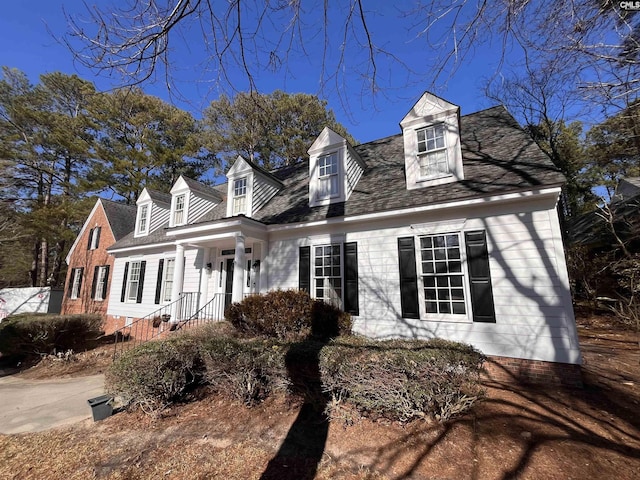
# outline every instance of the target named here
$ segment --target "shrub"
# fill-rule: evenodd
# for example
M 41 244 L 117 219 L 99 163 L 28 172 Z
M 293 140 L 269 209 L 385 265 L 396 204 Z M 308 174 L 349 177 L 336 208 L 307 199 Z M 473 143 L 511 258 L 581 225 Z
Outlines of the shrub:
M 353 405 L 364 415 L 382 416 L 399 421 L 407 421 L 428 416 L 441 420 L 445 420 L 468 409 L 480 395 L 479 378 L 484 358 L 481 353 L 469 346 L 440 340 L 426 341 L 401 341 L 397 340 L 378 342 L 356 338 L 350 340 L 334 341 L 322 350 L 320 357 L 320 367 L 325 391 L 332 396 L 334 406 L 345 400 Z
M 199 344 L 194 337 L 187 335 L 178 335 L 165 340 L 148 342 L 125 352 L 114 361 L 106 376 L 106 386 L 109 393 L 120 397 L 128 407 L 141 407 L 145 412 L 156 413 L 176 401 L 183 399 L 190 389 L 200 383 L 204 372 L 204 367 L 201 360 Z
M 287 381 L 284 366 L 284 354 L 285 348 L 273 342 L 255 340 L 245 341 L 228 337 L 216 337 L 205 341 L 201 346 L 201 352 L 205 367 L 205 379 L 215 392 L 239 400 L 248 405 L 252 405 L 262 401 L 275 391 L 286 391 Z
M 310 298 L 307 292 L 296 290 L 275 290 L 265 294 L 249 296 L 239 303 L 232 304 L 225 313 L 225 317 L 238 331 L 248 335 L 263 335 L 291 341 L 300 340 L 307 337 L 311 334 L 326 337 L 349 334 L 351 330 L 351 317 L 334 306 Z
M 218 394 L 242 401 L 248 405 L 257 404 L 277 392 L 290 394 L 304 399 L 305 403 L 325 408 L 333 415 L 342 404 L 352 404 L 362 415 L 387 418 L 404 422 L 427 417 L 445 420 L 470 408 L 480 395 L 479 376 L 484 359 L 483 355 L 470 346 L 441 340 L 421 341 L 407 341 L 399 340 L 377 341 L 356 337 L 343 337 L 331 340 L 314 337 L 291 343 L 272 338 L 252 338 L 234 337 L 227 324 L 223 323 L 198 328 L 168 339 L 146 343 L 123 354 L 113 365 L 107 376 L 108 391 L 124 398 L 132 406 L 139 406 L 149 412 L 156 412 L 173 402 L 183 399 L 191 387 L 202 384 L 208 385 Z
M 0 324 L 0 352 L 5 356 L 17 359 L 23 359 L 33 356 L 42 356 L 70 350 L 79 351 L 93 347 L 95 342 L 103 333 L 101 329 L 102 321 L 100 316 L 87 314 L 67 315 L 20 314 L 6 318 Z

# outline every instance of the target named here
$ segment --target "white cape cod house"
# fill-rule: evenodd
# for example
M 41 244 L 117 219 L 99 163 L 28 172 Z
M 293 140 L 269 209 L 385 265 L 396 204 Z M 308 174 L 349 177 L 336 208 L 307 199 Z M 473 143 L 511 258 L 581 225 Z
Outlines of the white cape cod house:
M 313 296 L 336 304 L 353 315 L 355 332 L 372 337 L 442 338 L 469 343 L 491 356 L 572 364 L 581 363 L 561 234 L 556 207 L 564 177 L 503 107 L 495 107 L 461 117 L 459 107 L 426 92 L 400 122 L 401 134 L 354 147 L 327 127 L 309 148 L 309 161 L 267 172 L 239 156 L 227 175 L 227 183 L 212 188 L 181 176 L 168 194 L 145 190 L 138 199 L 135 231 L 108 248 L 115 258 L 108 307 L 109 321 L 121 326 L 189 295 L 190 308 L 185 312 L 173 307 L 171 321 L 177 321 L 215 304 L 218 317 L 225 303 L 241 300 L 245 295 L 276 289 L 305 289 Z

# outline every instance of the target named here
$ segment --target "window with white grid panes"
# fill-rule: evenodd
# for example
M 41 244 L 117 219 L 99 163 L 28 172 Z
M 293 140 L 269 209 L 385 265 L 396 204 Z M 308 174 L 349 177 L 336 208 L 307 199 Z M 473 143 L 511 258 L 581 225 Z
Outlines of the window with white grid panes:
M 339 308 L 342 308 L 342 276 L 341 253 L 341 246 L 338 244 L 334 245 L 314 246 L 314 276 L 315 298 L 320 299 Z
M 418 156 L 420 168 L 420 176 L 424 178 L 441 176 L 449 174 L 450 170 L 448 162 L 445 135 L 445 124 L 436 125 L 420 129 L 416 131 L 417 136 Z
M 457 233 L 420 236 L 420 255 L 425 307 L 426 314 L 441 314 L 466 315 L 464 287 L 464 276 L 462 264 L 460 238 Z
M 79 298 L 80 293 L 80 289 L 83 269 L 81 268 L 73 268 L 73 281 L 72 285 L 71 296 L 70 294 L 71 299 L 75 299 Z
M 233 215 L 246 214 L 246 205 L 247 183 L 246 177 L 234 181 L 233 200 Z
M 185 193 L 177 196 L 175 201 L 174 218 L 174 225 L 181 225 L 185 223 L 184 221 L 185 199 Z
M 322 156 L 318 158 L 318 198 L 323 199 L 330 198 L 339 195 L 338 178 L 338 157 L 336 152 L 331 154 Z
M 138 295 L 138 291 L 140 279 L 141 262 L 131 262 L 129 266 L 127 285 L 127 293 L 126 300 L 129 302 L 136 302 Z
M 138 232 L 141 233 L 145 233 L 147 232 L 148 224 L 148 205 L 144 205 L 139 208 L 138 224 Z
M 94 300 L 103 300 L 106 296 L 106 276 L 108 268 L 107 266 L 100 266 L 97 271 L 96 288 L 94 298 Z

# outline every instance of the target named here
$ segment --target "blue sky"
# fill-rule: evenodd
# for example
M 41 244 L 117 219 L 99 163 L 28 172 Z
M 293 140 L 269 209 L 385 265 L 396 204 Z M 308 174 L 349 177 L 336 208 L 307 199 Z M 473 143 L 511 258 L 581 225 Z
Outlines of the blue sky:
M 319 93 L 320 39 L 310 34 L 308 54 L 293 58 L 287 73 L 260 73 L 257 77 L 259 90 L 267 93 L 275 89 L 316 94 L 321 93 L 338 118 L 358 141 L 364 142 L 399 133 L 398 123 L 431 82 L 429 67 L 435 55 L 425 44 L 424 40 L 415 38 L 415 29 L 407 31 L 408 19 L 402 16 L 395 2 L 366 2 L 371 32 L 376 43 L 397 53 L 403 61 L 420 71 L 407 80 L 408 74 L 396 65 L 380 60 L 379 69 L 381 92 L 373 96 L 363 91 L 359 78 L 347 77 L 347 82 L 339 87 L 331 86 Z M 4 2 L 0 21 L 0 64 L 21 69 L 35 84 L 40 74 L 58 71 L 68 74 L 76 73 L 81 77 L 94 82 L 100 90 L 117 86 L 117 81 L 104 76 L 100 77 L 76 64 L 67 48 L 56 41 L 52 35 L 63 35 L 67 28 L 63 10 L 72 15 L 85 12 L 82 2 L 74 0 L 31 0 L 27 1 Z M 464 115 L 493 105 L 482 93 L 483 79 L 495 75 L 500 55 L 487 44 L 476 51 L 452 77 L 445 75 L 435 88 L 435 93 L 460 106 Z M 185 100 L 171 99 L 177 106 L 189 110 L 197 117 L 205 106 L 223 91 L 206 77 L 211 73 L 199 68 L 199 48 L 200 34 L 195 27 L 176 48 L 176 76 L 179 80 L 178 86 Z M 163 82 L 142 85 L 146 92 L 171 101 Z M 339 98 L 337 88 L 349 100 L 345 109 Z M 105 5 L 117 1 L 95 0 L 89 4 Z M 241 76 L 231 72 L 241 89 L 243 80 Z M 328 53 L 334 58 L 340 53 L 334 50 Z

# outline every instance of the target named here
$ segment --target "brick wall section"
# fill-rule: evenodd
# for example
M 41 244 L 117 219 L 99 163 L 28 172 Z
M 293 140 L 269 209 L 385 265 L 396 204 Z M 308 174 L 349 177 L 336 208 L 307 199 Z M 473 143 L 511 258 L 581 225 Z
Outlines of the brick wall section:
M 97 313 L 104 317 L 106 316 L 109 292 L 113 270 L 114 258 L 105 250 L 116 242 L 108 222 L 104 209 L 100 203 L 86 223 L 86 227 L 78 241 L 72 253 L 68 267 L 61 313 L 65 314 L 86 313 Z M 107 294 L 105 300 L 95 300 L 91 298 L 94 270 L 94 266 L 110 265 L 110 271 L 107 286 Z M 80 267 L 84 268 L 83 277 L 79 295 L 77 299 L 71 299 L 69 295 L 69 286 L 73 269 Z M 91 250 L 87 249 L 90 232 L 94 227 L 102 227 L 99 240 L 98 248 Z
M 485 363 L 485 372 L 484 377 L 486 380 L 504 383 L 521 383 L 549 385 L 583 388 L 581 370 L 581 366 L 574 364 L 559 363 L 503 357 L 489 356 Z

